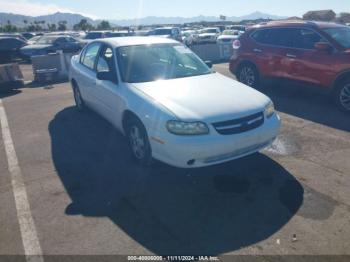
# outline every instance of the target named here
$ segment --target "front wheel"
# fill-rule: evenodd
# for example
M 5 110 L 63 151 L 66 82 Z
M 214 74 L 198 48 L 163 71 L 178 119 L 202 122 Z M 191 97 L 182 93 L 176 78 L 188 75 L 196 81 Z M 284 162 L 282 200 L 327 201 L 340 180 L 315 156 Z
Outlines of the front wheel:
M 251 64 L 242 64 L 237 71 L 237 80 L 246 85 L 254 88 L 258 88 L 259 86 L 259 74 L 256 68 Z
M 337 106 L 343 111 L 350 112 L 350 78 L 348 78 L 340 84 L 339 85 L 335 91 L 334 94 L 334 100 Z
M 152 157 L 151 148 L 146 130 L 143 124 L 136 117 L 132 117 L 127 123 L 126 130 L 126 132 L 129 142 L 130 149 L 133 157 L 140 165 L 145 166 L 150 166 L 152 162 Z

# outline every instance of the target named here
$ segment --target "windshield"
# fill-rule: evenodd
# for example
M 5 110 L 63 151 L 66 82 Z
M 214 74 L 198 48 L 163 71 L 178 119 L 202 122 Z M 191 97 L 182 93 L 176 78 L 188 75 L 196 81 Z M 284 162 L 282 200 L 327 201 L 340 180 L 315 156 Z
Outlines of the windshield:
M 350 28 L 346 27 L 338 27 L 336 28 L 332 28 L 324 29 L 325 33 L 326 32 L 335 40 L 341 45 L 345 48 L 350 48 Z
M 200 32 L 203 33 L 217 33 L 217 30 L 215 29 L 204 29 Z
M 58 37 L 42 37 L 36 41 L 36 44 L 53 44 L 54 42 L 57 38 Z
M 158 29 L 154 31 L 154 35 L 171 35 L 172 31 L 171 29 Z
M 188 77 L 208 74 L 212 72 L 210 68 L 189 49 L 183 45 L 173 44 L 157 44 L 155 45 L 149 45 L 121 47 L 117 49 L 119 65 L 122 77 L 124 82 L 134 83 L 147 82 L 158 80 Z

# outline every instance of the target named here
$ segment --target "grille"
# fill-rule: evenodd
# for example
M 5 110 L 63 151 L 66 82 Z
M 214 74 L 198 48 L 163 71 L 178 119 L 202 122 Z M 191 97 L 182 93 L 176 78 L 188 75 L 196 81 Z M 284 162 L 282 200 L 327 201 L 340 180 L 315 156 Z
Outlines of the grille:
M 214 127 L 218 133 L 224 135 L 228 135 L 237 134 L 249 131 L 257 128 L 261 126 L 264 122 L 264 116 L 263 112 L 260 112 L 249 116 L 238 119 L 231 120 L 222 122 L 214 123 L 213 124 Z

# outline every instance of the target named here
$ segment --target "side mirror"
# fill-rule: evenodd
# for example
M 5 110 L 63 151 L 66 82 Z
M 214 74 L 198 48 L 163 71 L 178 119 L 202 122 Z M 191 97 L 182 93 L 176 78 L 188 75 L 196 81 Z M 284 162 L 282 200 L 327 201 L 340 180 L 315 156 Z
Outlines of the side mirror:
M 210 68 L 214 67 L 213 66 L 213 65 L 212 61 L 205 61 L 205 64 Z
M 103 80 L 107 81 L 116 82 L 116 79 L 112 73 L 108 71 L 104 71 L 100 72 L 97 72 L 96 78 L 99 80 Z
M 329 43 L 325 42 L 319 42 L 315 44 L 315 49 L 319 51 L 327 52 L 331 51 L 332 47 Z

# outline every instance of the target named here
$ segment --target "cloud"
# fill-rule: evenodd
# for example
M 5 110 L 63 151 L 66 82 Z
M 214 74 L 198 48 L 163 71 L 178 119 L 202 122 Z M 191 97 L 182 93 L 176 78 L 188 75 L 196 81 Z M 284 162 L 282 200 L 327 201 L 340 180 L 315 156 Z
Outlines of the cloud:
M 12 13 L 17 14 L 32 16 L 37 16 L 51 14 L 58 12 L 71 13 L 76 13 L 89 17 L 93 19 L 97 19 L 98 17 L 90 14 L 86 14 L 79 12 L 74 11 L 70 9 L 60 7 L 54 4 L 44 4 L 35 2 L 31 2 L 27 0 L 0 0 L 0 12 Z

